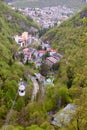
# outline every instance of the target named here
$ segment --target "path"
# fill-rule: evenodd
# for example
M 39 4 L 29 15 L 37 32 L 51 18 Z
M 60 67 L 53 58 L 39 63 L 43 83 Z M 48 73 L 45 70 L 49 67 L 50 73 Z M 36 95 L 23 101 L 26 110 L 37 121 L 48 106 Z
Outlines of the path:
M 36 78 L 30 75 L 27 76 L 31 79 L 31 80 L 34 86 L 31 98 L 31 102 L 32 100 L 33 102 L 36 97 L 37 93 L 39 89 L 39 85 L 36 79 L 34 79 Z

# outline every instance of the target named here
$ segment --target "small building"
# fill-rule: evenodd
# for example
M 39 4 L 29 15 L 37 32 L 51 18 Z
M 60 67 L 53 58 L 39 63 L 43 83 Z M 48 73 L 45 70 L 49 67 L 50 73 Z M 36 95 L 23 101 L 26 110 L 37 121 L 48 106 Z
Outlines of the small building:
M 50 56 L 51 56 L 56 53 L 56 50 L 52 49 L 49 49 L 49 52 Z
M 46 60 L 47 65 L 50 67 L 54 66 L 52 65 L 58 62 L 60 61 L 53 57 L 47 57 Z
M 45 55 L 46 51 L 44 50 L 39 50 L 38 52 L 40 53 L 38 54 L 40 58 L 41 57 L 44 55 Z
M 62 55 L 58 53 L 54 53 L 53 56 L 60 58 L 64 58 L 63 57 Z
M 20 36 L 16 35 L 15 34 L 14 38 L 17 43 L 19 43 Z

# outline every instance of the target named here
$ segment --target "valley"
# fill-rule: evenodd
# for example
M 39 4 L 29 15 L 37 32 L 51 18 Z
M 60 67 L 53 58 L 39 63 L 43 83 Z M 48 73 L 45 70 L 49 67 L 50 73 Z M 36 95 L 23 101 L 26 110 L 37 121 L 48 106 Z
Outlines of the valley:
M 25 8 L 16 9 L 12 6 L 8 6 L 7 4 L 0 1 L 0 130 L 75 130 L 85 130 L 87 127 L 87 91 L 87 45 L 87 7 L 85 7 L 80 11 L 72 16 L 65 20 L 63 20 L 58 26 L 57 24 L 51 27 L 48 26 L 47 28 L 36 23 L 33 16 L 36 12 L 37 15 L 41 15 L 47 11 L 48 15 L 45 14 L 46 17 L 50 16 L 50 10 L 56 10 L 52 7 L 42 9 L 38 9 L 33 10 L 29 8 L 23 9 Z M 59 11 L 63 10 L 61 14 L 65 15 L 66 11 L 60 6 Z M 42 21 L 46 23 L 46 19 Z M 31 1 L 34 2 L 39 2 L 37 1 Z M 69 8 L 64 8 L 66 10 Z M 54 15 L 52 13 L 52 18 Z

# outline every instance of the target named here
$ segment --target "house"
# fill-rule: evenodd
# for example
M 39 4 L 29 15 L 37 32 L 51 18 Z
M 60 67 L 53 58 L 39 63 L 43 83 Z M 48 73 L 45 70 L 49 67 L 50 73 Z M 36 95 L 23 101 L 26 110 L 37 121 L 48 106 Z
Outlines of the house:
M 62 55 L 58 53 L 55 53 L 52 55 L 61 59 L 63 56 Z
M 27 58 L 28 60 L 32 60 L 32 55 L 35 50 L 34 48 L 25 48 L 24 50 L 23 48 L 24 59 L 26 62 Z
M 21 37 L 22 36 L 15 35 L 14 38 L 18 45 L 22 47 L 24 45 L 23 40 Z
M 21 36 L 21 39 L 23 43 L 23 46 L 27 46 L 28 34 L 28 32 L 23 32 Z
M 28 32 L 23 32 L 21 38 L 25 40 L 29 39 L 28 38 Z
M 35 57 L 35 59 L 38 59 L 39 55 L 39 52 L 36 50 L 34 50 L 33 54 Z
M 18 44 L 19 42 L 20 36 L 16 35 L 13 37 Z
M 45 55 L 46 51 L 44 50 L 40 50 L 38 51 L 39 55 L 38 53 L 39 57 L 43 57 L 41 56 Z
M 50 50 L 48 51 L 50 55 L 51 56 L 56 53 L 56 50 L 52 49 L 48 49 Z
M 60 61 L 58 60 L 60 59 L 55 59 L 57 58 L 50 56 L 52 57 L 47 57 L 46 60 L 47 65 L 50 67 L 54 66 L 52 65 L 54 64 Z
M 44 49 L 48 51 L 52 48 L 51 47 L 49 44 L 43 43 L 42 43 L 41 47 L 42 45 L 42 49 Z

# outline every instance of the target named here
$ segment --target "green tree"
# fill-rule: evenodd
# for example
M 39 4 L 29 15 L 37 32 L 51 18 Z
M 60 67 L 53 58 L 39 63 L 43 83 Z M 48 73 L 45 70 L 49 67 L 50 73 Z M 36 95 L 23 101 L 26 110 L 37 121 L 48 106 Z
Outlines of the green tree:
M 69 94 L 69 91 L 67 87 L 65 86 L 61 86 L 58 91 L 58 95 L 60 96 L 62 101 L 61 100 L 62 105 L 64 105 L 68 103 L 72 102 L 72 100 Z
M 43 76 L 47 76 L 48 72 L 49 72 L 49 68 L 47 64 L 46 63 L 42 63 L 40 68 L 40 72 Z

